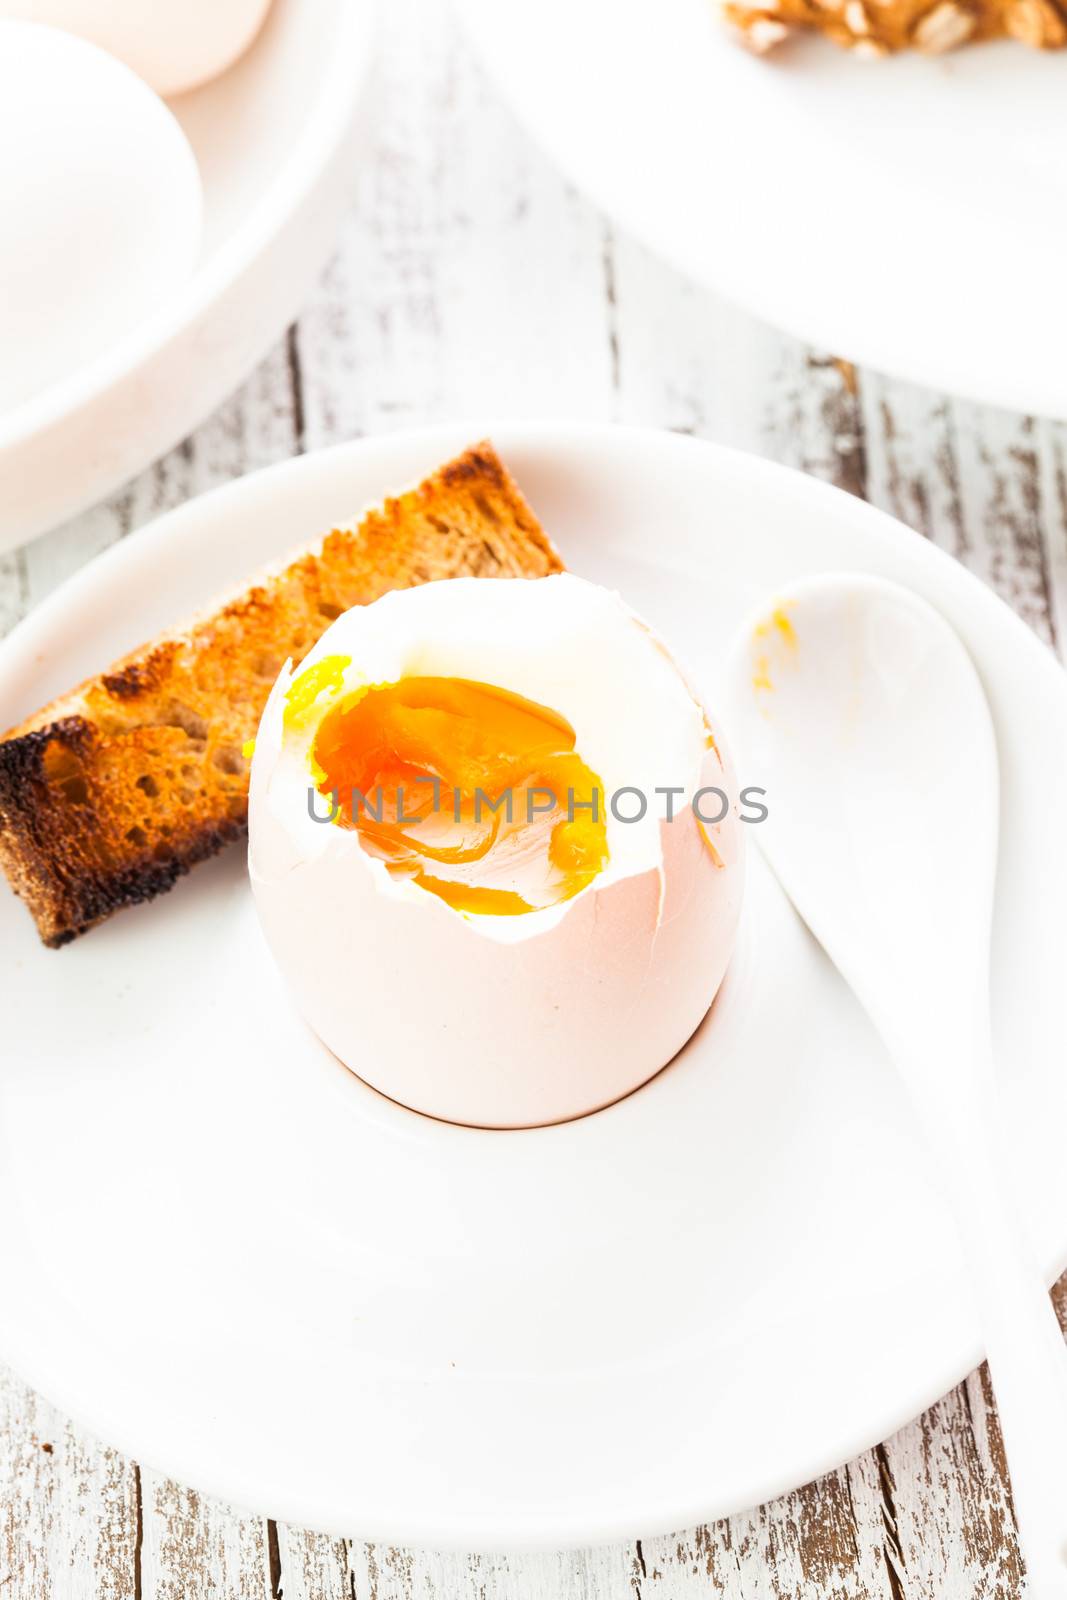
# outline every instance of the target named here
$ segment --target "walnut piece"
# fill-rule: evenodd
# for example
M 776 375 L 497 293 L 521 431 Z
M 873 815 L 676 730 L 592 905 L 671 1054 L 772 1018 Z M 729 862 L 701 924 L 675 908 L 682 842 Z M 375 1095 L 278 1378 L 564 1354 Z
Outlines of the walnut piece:
M 920 18 L 913 29 L 913 42 L 918 49 L 930 54 L 939 54 L 955 48 L 968 40 L 974 34 L 977 22 L 974 12 L 952 0 L 940 0 L 939 4 Z
M 938 55 L 971 41 L 1010 37 L 1034 48 L 1050 50 L 1067 47 L 1067 0 L 816 0 L 719 0 L 723 16 L 750 48 L 762 54 L 796 31 L 818 31 L 861 58 L 878 58 L 907 48 Z

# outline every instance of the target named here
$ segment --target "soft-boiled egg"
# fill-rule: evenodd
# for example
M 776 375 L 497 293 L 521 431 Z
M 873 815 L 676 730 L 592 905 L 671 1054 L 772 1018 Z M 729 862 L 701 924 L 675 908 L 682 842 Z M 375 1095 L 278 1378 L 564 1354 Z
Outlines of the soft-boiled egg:
M 121 60 L 161 95 L 177 94 L 212 79 L 227 69 L 249 46 L 262 25 L 271 0 L 0 0 L 0 16 L 34 21 L 61 28 L 93 42 Z
M 85 40 L 40 24 L 0 21 L 0 410 L 19 405 L 100 357 L 154 312 L 189 277 L 199 253 L 202 207 L 200 179 L 193 151 L 169 109 L 128 68 Z
M 617 596 L 571 575 L 535 579 L 455 579 L 396 592 L 338 617 L 296 672 L 287 666 L 274 687 L 257 736 L 251 774 L 249 866 L 266 940 L 306 1019 L 330 1049 L 359 1076 L 401 1104 L 448 1120 L 496 1128 L 548 1124 L 596 1110 L 646 1082 L 681 1048 L 707 1013 L 731 955 L 742 890 L 742 844 L 733 774 L 721 740 L 661 641 Z

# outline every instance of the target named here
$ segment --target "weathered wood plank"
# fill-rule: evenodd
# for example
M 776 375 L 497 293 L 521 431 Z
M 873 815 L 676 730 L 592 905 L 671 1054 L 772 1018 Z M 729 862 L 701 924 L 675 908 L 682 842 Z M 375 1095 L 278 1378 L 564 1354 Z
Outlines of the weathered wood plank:
M 1049 644 L 1055 643 L 1057 605 L 1063 607 L 1063 573 L 1055 568 L 1058 529 L 1063 527 L 1062 479 L 1057 474 L 1056 447 L 1062 451 L 1062 432 L 1021 416 L 935 396 L 904 384 L 865 374 L 862 386 L 869 467 L 868 498 L 918 529 L 992 587 Z
M 25 551 L 20 549 L 0 555 L 0 637 L 7 633 L 29 608 L 29 592 L 27 568 Z
M 1067 424 L 1044 421 L 1039 426 L 1040 450 L 1040 475 L 1039 490 L 1046 547 L 1048 580 L 1051 593 L 1053 634 L 1062 660 L 1067 664 Z
M 450 1600 L 452 1596 L 473 1600 L 625 1600 L 629 1595 L 640 1596 L 640 1569 L 634 1546 L 617 1546 L 568 1552 L 486 1555 L 405 1551 L 359 1544 L 351 1550 L 353 1600 Z
M 281 341 L 237 394 L 192 436 L 110 498 L 6 558 L 8 579 L 0 567 L 0 624 L 12 625 L 28 607 L 37 604 L 51 589 L 95 555 L 165 511 L 194 496 L 249 471 L 293 455 L 296 444 L 296 398 L 293 392 L 288 340 Z
M 895 1579 L 900 1595 L 959 1596 L 959 1600 L 1013 1600 L 1019 1592 L 1020 1570 L 1002 1452 L 982 1375 L 977 1374 L 872 1455 L 879 1479 L 886 1534 L 885 1557 L 895 1566 Z M 854 1481 L 870 1475 L 872 1456 L 849 1468 Z
M 446 420 L 545 415 L 604 417 L 611 407 L 611 387 L 599 216 L 567 187 L 542 155 L 518 132 L 510 113 L 490 90 L 445 9 L 399 1 L 391 10 L 380 62 L 380 105 L 339 253 L 300 323 L 298 337 L 306 445 L 309 449 L 362 434 Z
M 273 1588 L 288 1600 L 352 1600 L 352 1581 L 348 1542 L 294 1528 L 279 1522 L 276 1526 L 275 1564 Z
M 11 1600 L 135 1600 L 138 1568 L 138 1470 L 116 1451 L 96 1446 L 17 1378 L 0 1368 L 0 1594 Z
M 865 1575 L 857 1570 L 857 1536 L 846 1474 L 838 1471 L 770 1505 L 720 1523 L 661 1538 L 642 1540 L 638 1552 L 636 1583 L 642 1600 L 691 1600 L 710 1594 L 729 1600 L 813 1600 L 844 1600 L 879 1591 L 865 1586 Z
M 239 1514 L 228 1507 L 149 1471 L 142 1472 L 141 1493 L 143 1528 L 140 1568 L 141 1594 L 154 1600 L 188 1600 L 191 1596 L 218 1595 L 226 1600 L 272 1600 L 267 1521 Z
M 688 282 L 638 244 L 605 227 L 605 254 L 613 293 L 614 363 L 617 375 L 615 415 L 618 420 L 674 429 L 754 452 L 824 478 L 854 493 L 863 493 L 865 478 L 864 431 L 855 370 L 848 364 L 808 349 Z

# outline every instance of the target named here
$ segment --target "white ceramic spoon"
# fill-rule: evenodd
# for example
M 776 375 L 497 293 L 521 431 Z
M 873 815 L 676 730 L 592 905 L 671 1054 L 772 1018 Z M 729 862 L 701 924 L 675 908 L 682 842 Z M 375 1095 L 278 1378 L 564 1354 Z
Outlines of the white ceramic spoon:
M 1040 1600 L 1067 1598 L 1067 1353 L 1045 1285 L 1031 1259 L 1005 1183 L 989 1018 L 989 956 L 998 831 L 998 766 L 990 713 L 977 673 L 956 634 L 929 605 L 898 585 L 866 576 L 841 574 L 799 582 L 745 630 L 733 649 L 728 675 L 732 738 L 744 783 L 765 787 L 769 817 L 752 829 L 786 893 L 864 1005 L 908 1086 L 930 1144 L 972 1273 L 1009 1466 L 1030 1594 Z

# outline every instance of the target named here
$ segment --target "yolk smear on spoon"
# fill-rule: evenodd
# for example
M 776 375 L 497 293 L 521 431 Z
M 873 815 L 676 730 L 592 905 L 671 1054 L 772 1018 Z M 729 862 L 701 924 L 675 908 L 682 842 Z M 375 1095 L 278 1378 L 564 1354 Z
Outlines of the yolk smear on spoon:
M 556 712 L 505 690 L 473 680 L 414 675 L 394 683 L 366 686 L 344 697 L 327 711 L 314 734 L 310 755 L 318 791 L 338 805 L 337 823 L 356 830 L 365 851 L 384 861 L 392 874 L 409 878 L 460 912 L 503 915 L 527 913 L 571 899 L 601 872 L 608 858 L 603 785 L 575 751 L 575 730 Z

